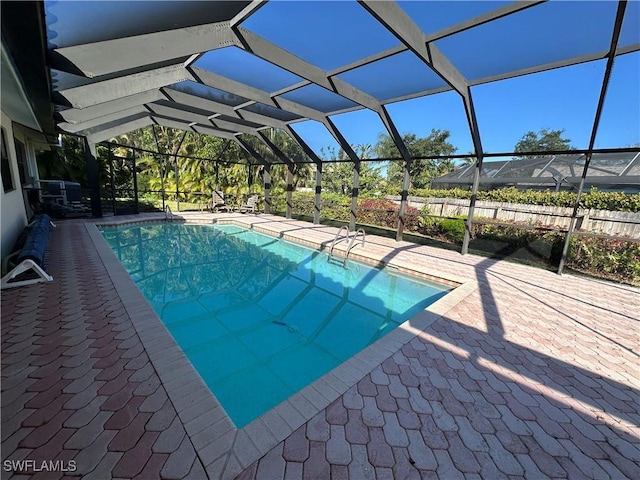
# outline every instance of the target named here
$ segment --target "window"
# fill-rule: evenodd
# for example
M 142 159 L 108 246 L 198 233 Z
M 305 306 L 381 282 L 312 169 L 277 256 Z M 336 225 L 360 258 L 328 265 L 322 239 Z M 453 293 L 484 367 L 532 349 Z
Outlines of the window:
M 16 139 L 15 140 L 15 144 L 19 176 L 21 185 L 25 185 L 27 183 L 26 178 L 26 149 L 24 143 Z
M 1 173 L 4 192 L 7 193 L 14 190 L 13 180 L 9 157 L 7 150 L 5 133 L 4 129 L 1 129 Z

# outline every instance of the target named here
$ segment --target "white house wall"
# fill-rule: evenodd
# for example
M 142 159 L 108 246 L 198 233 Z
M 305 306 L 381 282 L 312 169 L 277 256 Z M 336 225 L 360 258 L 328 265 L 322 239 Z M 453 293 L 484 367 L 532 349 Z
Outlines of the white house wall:
M 27 224 L 27 217 L 25 209 L 25 204 L 18 171 L 17 159 L 14 141 L 14 134 L 11 120 L 2 110 L 1 115 L 1 124 L 5 134 L 6 146 L 9 157 L 14 190 L 4 193 L 4 184 L 0 190 L 1 215 L 0 219 L 1 227 L 1 253 L 3 257 L 10 253 L 17 239 L 21 232 Z M 25 147 L 32 150 L 32 147 L 28 147 L 25 142 Z

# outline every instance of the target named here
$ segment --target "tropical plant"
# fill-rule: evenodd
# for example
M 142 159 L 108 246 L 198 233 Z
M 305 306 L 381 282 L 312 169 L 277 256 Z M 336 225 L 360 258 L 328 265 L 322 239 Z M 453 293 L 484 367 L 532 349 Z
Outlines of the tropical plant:
M 572 150 L 575 148 L 571 146 L 571 140 L 563 137 L 564 129 L 556 130 L 551 130 L 543 127 L 539 132 L 527 131 L 515 146 L 513 151 L 525 154 L 515 157 L 518 158 L 528 158 L 532 156 L 526 154 L 528 152 L 550 151 L 565 150 Z M 544 157 L 544 155 L 535 155 L 536 158 Z
M 435 178 L 455 169 L 457 165 L 453 159 L 428 159 L 428 157 L 452 155 L 458 149 L 448 141 L 451 133 L 447 130 L 432 129 L 430 134 L 426 137 L 419 137 L 414 134 L 404 134 L 402 139 L 411 157 L 426 157 L 422 159 L 412 161 L 410 171 L 410 184 L 412 188 L 426 188 L 430 183 L 431 179 Z M 379 134 L 375 150 L 380 158 L 398 157 L 397 147 L 389 135 L 385 134 Z M 404 167 L 403 162 L 391 162 L 388 168 L 388 182 L 399 190 L 401 186 L 404 174 Z

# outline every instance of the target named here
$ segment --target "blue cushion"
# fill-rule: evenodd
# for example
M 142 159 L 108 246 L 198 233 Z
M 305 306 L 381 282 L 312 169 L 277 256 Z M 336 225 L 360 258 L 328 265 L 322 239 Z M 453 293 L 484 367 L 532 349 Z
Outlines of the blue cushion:
M 25 260 L 30 259 L 42 267 L 49 234 L 50 224 L 50 217 L 45 214 L 38 216 L 33 224 L 29 229 L 24 245 L 18 257 L 18 264 Z

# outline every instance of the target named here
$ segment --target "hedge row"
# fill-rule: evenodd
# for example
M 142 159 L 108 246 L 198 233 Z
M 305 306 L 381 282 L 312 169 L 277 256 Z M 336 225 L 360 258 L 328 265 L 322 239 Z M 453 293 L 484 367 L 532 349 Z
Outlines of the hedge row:
M 572 236 L 566 267 L 595 276 L 640 286 L 640 243 L 614 240 L 604 238 Z M 528 225 L 515 223 L 511 226 L 484 224 L 474 224 L 472 234 L 474 242 L 494 246 L 502 251 L 530 250 L 539 253 L 540 259 L 548 265 L 558 265 L 565 239 L 564 233 L 541 229 L 521 228 Z M 405 231 L 412 232 L 444 242 L 460 245 L 463 241 L 465 225 L 464 216 L 453 219 L 420 216 L 420 211 L 412 207 L 408 207 L 405 223 Z M 358 223 L 396 230 L 399 205 L 385 199 L 358 199 Z M 322 195 L 322 218 L 347 222 L 350 218 L 350 199 L 344 196 L 332 195 Z M 313 216 L 314 206 L 314 194 L 306 192 L 294 192 L 292 199 L 292 210 L 295 215 Z M 284 212 L 286 207 L 284 197 L 274 197 L 271 202 L 274 212 Z
M 478 191 L 477 200 L 562 207 L 574 207 L 577 195 L 575 192 L 564 191 L 560 192 L 527 190 L 519 190 L 514 187 L 485 191 Z M 627 194 L 620 192 L 602 192 L 593 187 L 590 192 L 585 192 L 581 195 L 580 204 L 581 208 L 616 211 L 635 212 L 640 212 L 640 194 Z M 432 197 L 441 198 L 448 198 L 467 199 L 471 198 L 471 191 L 459 188 L 453 189 L 411 189 L 410 195 L 426 198 Z

